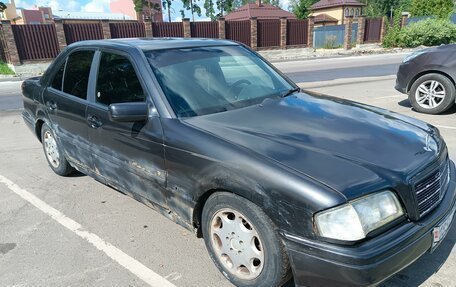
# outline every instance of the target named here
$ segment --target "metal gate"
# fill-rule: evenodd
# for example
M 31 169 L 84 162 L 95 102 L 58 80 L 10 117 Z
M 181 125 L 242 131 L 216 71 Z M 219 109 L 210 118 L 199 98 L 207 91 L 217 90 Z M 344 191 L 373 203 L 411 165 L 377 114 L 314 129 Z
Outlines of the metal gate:
M 102 23 L 73 23 L 71 24 L 63 24 L 65 34 L 66 42 L 68 45 L 75 42 L 79 41 L 88 40 L 98 40 L 104 38 L 103 34 Z
M 365 19 L 365 28 L 364 41 L 365 43 L 369 43 L 380 42 L 381 36 L 381 32 L 382 28 L 383 20 L 382 18 L 372 18 L 368 19 Z
M 249 46 L 251 45 L 251 27 L 250 20 L 246 20 L 244 21 L 227 21 L 225 22 L 226 28 L 226 38 L 228 39 L 237 41 Z
M 31 24 L 29 25 L 11 25 L 20 60 L 38 60 L 55 58 L 59 53 L 59 46 L 56 32 L 54 24 L 45 24 L 35 25 Z

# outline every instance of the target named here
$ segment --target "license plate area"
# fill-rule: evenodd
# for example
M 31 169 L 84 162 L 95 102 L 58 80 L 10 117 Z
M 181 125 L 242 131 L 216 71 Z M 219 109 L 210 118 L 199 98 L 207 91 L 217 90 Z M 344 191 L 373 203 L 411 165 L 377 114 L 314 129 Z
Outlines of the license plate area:
M 432 232 L 433 238 L 433 242 L 432 246 L 431 251 L 432 252 L 436 249 L 446 236 L 448 233 L 451 227 L 454 216 L 456 211 L 456 206 L 447 217 L 438 225 L 433 228 Z

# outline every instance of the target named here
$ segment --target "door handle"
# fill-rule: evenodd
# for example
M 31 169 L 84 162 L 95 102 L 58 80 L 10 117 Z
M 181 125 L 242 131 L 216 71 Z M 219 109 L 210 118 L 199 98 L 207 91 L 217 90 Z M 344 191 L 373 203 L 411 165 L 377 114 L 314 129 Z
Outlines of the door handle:
M 46 104 L 47 108 L 51 111 L 56 110 L 57 108 L 57 104 L 53 101 L 47 101 Z
M 92 115 L 87 118 L 87 121 L 91 128 L 97 129 L 98 128 L 102 126 L 103 125 L 102 123 L 96 116 Z

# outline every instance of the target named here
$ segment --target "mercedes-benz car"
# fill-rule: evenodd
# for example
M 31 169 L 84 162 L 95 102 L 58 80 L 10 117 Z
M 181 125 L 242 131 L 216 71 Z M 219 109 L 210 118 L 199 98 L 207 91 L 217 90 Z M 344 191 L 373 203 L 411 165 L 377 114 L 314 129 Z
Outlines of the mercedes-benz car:
M 424 122 L 376 107 L 304 91 L 259 55 L 241 44 L 225 40 L 195 39 L 122 39 L 78 42 L 67 47 L 54 61 L 42 77 L 23 82 L 24 120 L 41 143 L 50 168 L 58 175 L 69 175 L 77 170 L 146 204 L 203 238 L 210 256 L 225 277 L 237 286 L 279 286 L 293 279 L 297 286 L 361 286 L 378 284 L 407 266 L 425 253 L 434 250 L 441 243 L 452 224 L 456 206 L 456 183 L 455 166 L 449 157 L 447 147 L 437 128 Z
M 452 44 L 419 50 L 405 57 L 397 73 L 396 89 L 402 93 L 407 94 L 411 105 L 416 111 L 431 114 L 437 114 L 445 112 L 455 105 L 456 99 L 456 44 Z

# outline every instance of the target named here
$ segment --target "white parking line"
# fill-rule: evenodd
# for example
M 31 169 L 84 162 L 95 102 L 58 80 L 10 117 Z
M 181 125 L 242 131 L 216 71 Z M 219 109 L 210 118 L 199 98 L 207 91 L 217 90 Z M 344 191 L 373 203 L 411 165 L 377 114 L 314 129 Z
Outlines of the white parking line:
M 449 126 L 439 125 L 435 125 L 436 127 L 441 128 L 448 129 L 452 129 L 456 130 L 456 127 Z
M 118 248 L 107 242 L 95 234 L 87 231 L 78 223 L 65 215 L 56 209 L 52 207 L 29 192 L 21 188 L 16 184 L 0 174 L 0 182 L 4 184 L 12 191 L 34 206 L 77 235 L 90 243 L 123 267 L 141 279 L 149 285 L 155 287 L 175 287 L 175 285 L 151 270 L 135 259 L 131 257 Z

